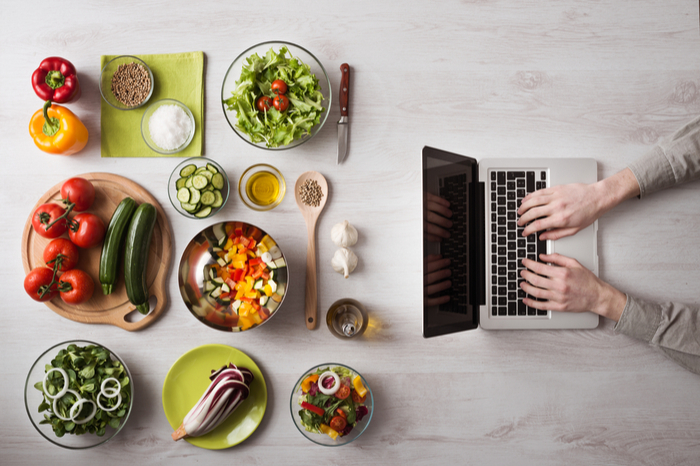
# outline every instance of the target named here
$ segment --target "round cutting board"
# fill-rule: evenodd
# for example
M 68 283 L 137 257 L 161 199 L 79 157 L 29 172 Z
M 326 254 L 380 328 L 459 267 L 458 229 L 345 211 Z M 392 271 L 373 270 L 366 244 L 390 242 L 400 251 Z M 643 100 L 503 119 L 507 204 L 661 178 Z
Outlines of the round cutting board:
M 166 282 L 172 255 L 172 232 L 164 212 L 154 197 L 138 184 L 126 178 L 117 175 L 105 173 L 89 173 L 76 176 L 90 180 L 96 189 L 95 203 L 87 212 L 98 215 L 107 226 L 118 204 L 126 197 L 131 197 L 139 204 L 147 202 L 153 205 L 157 210 L 157 219 L 150 246 L 147 271 L 147 280 L 150 296 L 157 299 L 149 314 L 134 323 L 127 320 L 126 316 L 135 311 L 135 306 L 128 301 L 123 278 L 123 272 L 121 262 L 113 292 L 109 295 L 103 295 L 99 281 L 99 265 L 102 246 L 86 249 L 79 248 L 80 258 L 77 268 L 81 269 L 90 274 L 95 283 L 95 290 L 91 299 L 80 305 L 68 305 L 59 297 L 44 303 L 52 310 L 62 316 L 77 322 L 99 324 L 111 324 L 130 331 L 141 329 L 151 324 L 164 310 L 167 303 Z M 43 259 L 43 251 L 51 239 L 42 237 L 32 228 L 31 219 L 34 212 L 41 204 L 53 202 L 60 203 L 60 189 L 65 180 L 57 184 L 44 194 L 32 209 L 24 229 L 22 240 L 22 257 L 25 273 L 29 273 L 35 267 L 45 266 Z

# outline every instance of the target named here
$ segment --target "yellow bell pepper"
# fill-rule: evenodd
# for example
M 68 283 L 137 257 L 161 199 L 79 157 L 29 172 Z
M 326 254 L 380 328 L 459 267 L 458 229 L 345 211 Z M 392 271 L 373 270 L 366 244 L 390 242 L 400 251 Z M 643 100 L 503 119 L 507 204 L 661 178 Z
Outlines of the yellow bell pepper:
M 319 375 L 318 374 L 314 374 L 307 377 L 303 380 L 301 384 L 301 388 L 304 393 L 308 393 L 311 387 L 311 384 L 318 381 L 319 377 Z
M 30 121 L 29 131 L 36 146 L 44 152 L 60 155 L 71 155 L 77 153 L 86 146 L 88 139 L 88 130 L 78 117 L 67 108 L 57 105 L 52 105 L 51 101 L 47 101 L 42 109 L 35 112 Z
M 335 440 L 339 435 L 339 433 L 327 425 L 323 424 L 319 424 L 319 429 L 321 432 L 326 434 Z
M 353 385 L 357 393 L 360 397 L 364 397 L 367 393 L 367 390 L 365 386 L 364 386 L 360 376 L 358 374 L 353 380 Z

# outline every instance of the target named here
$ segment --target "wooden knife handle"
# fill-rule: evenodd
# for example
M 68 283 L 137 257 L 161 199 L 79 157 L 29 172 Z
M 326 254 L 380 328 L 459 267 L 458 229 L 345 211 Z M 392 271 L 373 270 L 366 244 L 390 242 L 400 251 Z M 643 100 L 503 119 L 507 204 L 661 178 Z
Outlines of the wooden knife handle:
M 348 116 L 349 87 L 350 81 L 350 68 L 348 64 L 344 63 L 339 67 L 342 73 L 341 78 L 339 100 L 340 100 L 341 116 Z

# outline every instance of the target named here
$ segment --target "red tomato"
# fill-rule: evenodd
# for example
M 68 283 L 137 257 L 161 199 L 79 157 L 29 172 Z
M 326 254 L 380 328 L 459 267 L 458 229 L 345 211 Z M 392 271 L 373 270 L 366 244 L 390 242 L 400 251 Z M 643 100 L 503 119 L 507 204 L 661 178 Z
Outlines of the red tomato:
M 69 231 L 69 236 L 71 241 L 78 246 L 82 248 L 90 248 L 99 245 L 105 237 L 105 226 L 102 220 L 96 215 L 88 213 L 82 213 L 75 216 L 73 220 L 74 224 Z
M 329 424 L 330 427 L 334 430 L 338 432 L 342 432 L 345 428 L 347 424 L 347 422 L 343 417 L 339 416 L 334 416 L 331 420 Z
M 79 269 L 73 269 L 66 272 L 60 277 L 59 288 L 61 299 L 68 304 L 80 304 L 90 299 L 94 290 L 94 283 L 91 277 L 85 272 Z
M 276 94 L 285 94 L 287 91 L 287 84 L 282 80 L 276 80 L 271 83 L 271 90 Z
M 354 403 L 358 403 L 359 404 L 364 403 L 366 399 L 366 394 L 365 396 L 361 396 L 354 390 L 352 390 L 352 399 Z
M 53 279 L 53 270 L 46 267 L 37 267 L 30 272 L 25 278 L 24 283 L 25 290 L 30 297 L 35 300 L 41 302 L 50 300 L 58 295 L 58 283 L 51 284 Z M 50 285 L 51 285 L 47 292 L 42 296 L 39 295 Z
M 257 100 L 256 105 L 257 107 L 260 112 L 264 112 L 269 110 L 273 104 L 273 102 L 271 98 L 267 96 L 262 96 Z
M 43 255 L 43 260 L 48 266 L 52 267 L 56 258 L 61 255 L 59 271 L 63 272 L 72 269 L 77 265 L 79 258 L 79 251 L 77 246 L 70 241 L 64 238 L 58 238 L 51 241 L 44 250 Z
M 282 95 L 277 95 L 273 100 L 273 104 L 276 109 L 281 112 L 282 112 L 286 111 L 289 106 L 289 100 L 286 96 Z
M 62 235 L 67 230 L 67 222 L 65 218 L 59 220 L 49 228 L 47 229 L 48 226 L 65 214 L 65 209 L 59 205 L 54 203 L 46 203 L 48 204 L 43 204 L 36 209 L 32 218 L 32 226 L 38 235 L 48 238 L 56 238 Z
M 350 394 L 350 388 L 346 385 L 341 384 L 338 390 L 336 391 L 335 396 L 340 399 L 346 399 Z
M 76 205 L 72 208 L 77 212 L 81 212 L 90 208 L 94 202 L 95 196 L 95 189 L 91 182 L 79 177 L 75 177 L 67 180 L 61 187 L 61 197 L 69 203 L 73 203 Z

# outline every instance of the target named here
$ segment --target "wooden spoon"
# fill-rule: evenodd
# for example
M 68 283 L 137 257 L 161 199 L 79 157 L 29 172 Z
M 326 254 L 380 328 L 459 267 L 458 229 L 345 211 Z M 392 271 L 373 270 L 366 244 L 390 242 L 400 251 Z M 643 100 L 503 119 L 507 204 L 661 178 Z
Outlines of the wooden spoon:
M 308 237 L 307 253 L 306 276 L 305 299 L 305 321 L 308 329 L 315 329 L 317 324 L 317 280 L 316 257 L 316 227 L 317 221 L 325 205 L 328 198 L 328 185 L 326 180 L 321 173 L 313 171 L 302 173 L 295 183 L 295 196 L 296 202 L 306 222 Z M 318 206 L 308 205 L 303 202 L 300 189 L 308 180 L 315 180 L 323 193 Z

